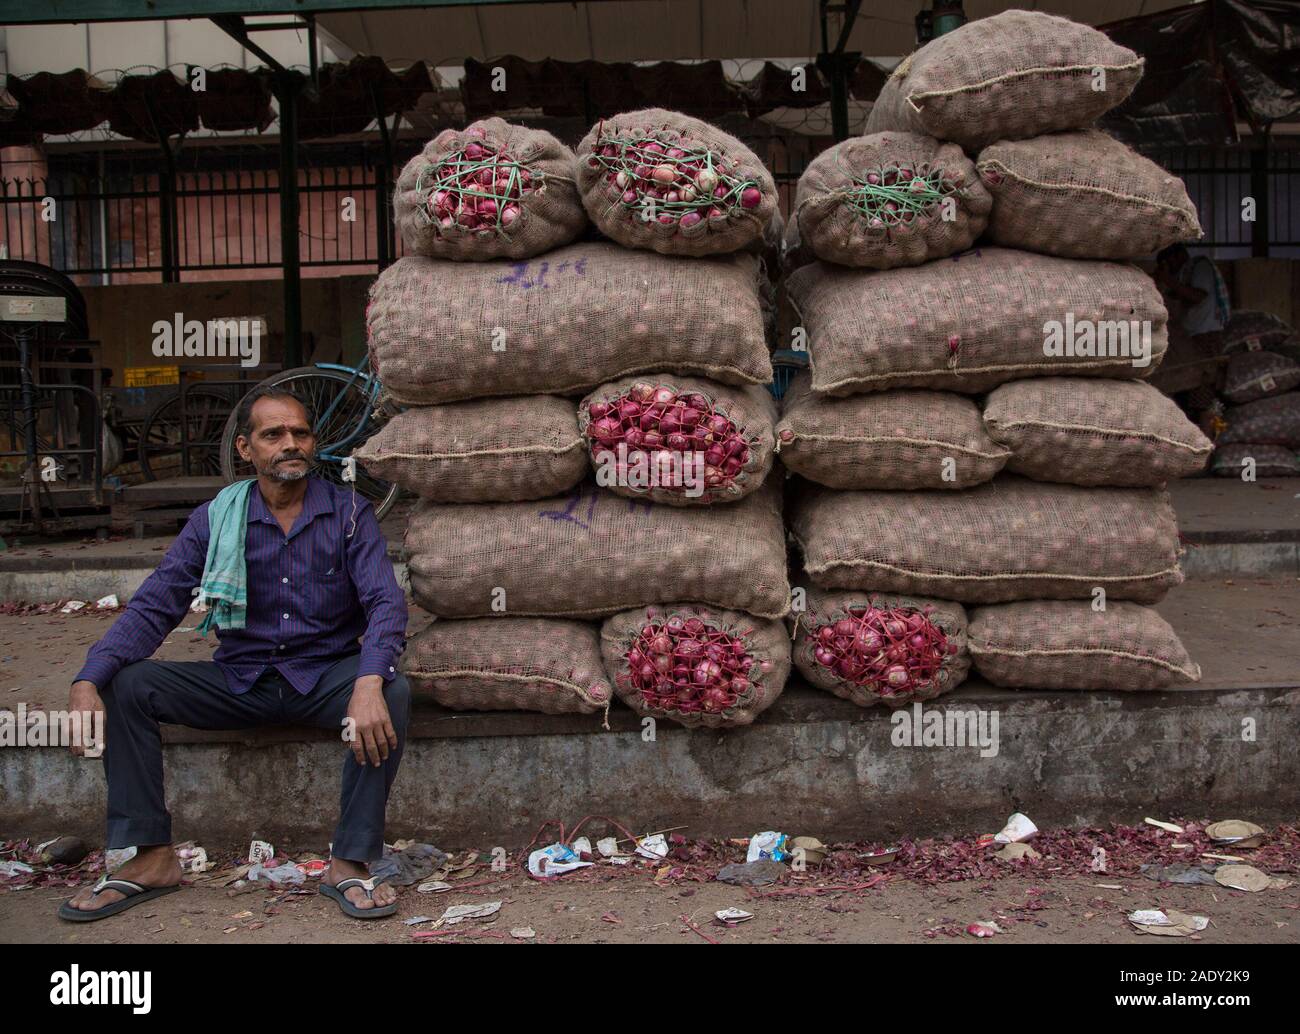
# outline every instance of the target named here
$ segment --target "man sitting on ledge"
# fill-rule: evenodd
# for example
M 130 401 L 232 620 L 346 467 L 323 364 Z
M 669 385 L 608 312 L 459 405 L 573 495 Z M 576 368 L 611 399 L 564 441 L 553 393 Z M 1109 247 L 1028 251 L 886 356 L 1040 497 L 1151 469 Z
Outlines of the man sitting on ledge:
M 102 918 L 178 888 L 181 876 L 164 797 L 160 721 L 202 729 L 241 729 L 277 723 L 301 723 L 340 731 L 351 750 L 344 758 L 340 818 L 332 841 L 332 860 L 319 888 L 354 918 L 377 918 L 397 911 L 395 888 L 368 880 L 367 862 L 382 856 L 386 803 L 401 760 L 409 711 L 409 686 L 396 667 L 405 642 L 407 612 L 373 508 L 353 491 L 310 476 L 315 449 L 312 415 L 286 388 L 267 386 L 252 391 L 239 406 L 237 447 L 258 478 L 233 484 L 193 513 L 184 529 L 105 636 L 92 648 L 71 689 L 71 711 L 106 711 L 104 755 L 108 794 L 107 848 L 137 847 L 137 854 L 108 879 L 83 890 L 60 908 L 60 917 L 78 922 Z M 146 661 L 188 612 L 197 586 L 210 607 L 200 631 L 217 626 L 220 643 L 211 662 Z M 286 799 L 284 808 L 297 812 L 302 802 Z

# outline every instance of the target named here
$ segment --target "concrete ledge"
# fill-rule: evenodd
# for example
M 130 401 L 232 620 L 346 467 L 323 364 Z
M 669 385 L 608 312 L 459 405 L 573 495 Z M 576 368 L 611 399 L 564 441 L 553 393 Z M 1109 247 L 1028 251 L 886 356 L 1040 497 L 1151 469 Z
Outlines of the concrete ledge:
M 148 553 L 143 555 L 124 556 L 117 554 L 91 557 L 72 561 L 59 557 L 0 557 L 0 600 L 42 603 L 73 599 L 92 601 L 114 593 L 125 603 L 159 564 L 161 553 Z M 408 584 L 405 563 L 392 554 L 399 584 Z
M 1189 577 L 1215 577 L 1229 575 L 1300 575 L 1300 541 L 1289 537 L 1291 533 L 1284 532 L 1268 537 L 1274 533 L 1260 532 L 1258 536 L 1234 540 L 1221 536 L 1205 541 L 1184 539 L 1185 552 L 1180 561 L 1185 575 Z
M 1256 821 L 1292 820 L 1300 800 L 1300 687 L 1194 688 L 1148 694 L 1011 692 L 974 683 L 935 702 L 942 714 L 983 710 L 999 717 L 999 753 L 981 758 L 978 746 L 895 746 L 890 711 L 864 710 L 807 687 L 794 688 L 752 727 L 724 732 L 686 730 L 661 721 L 653 741 L 643 740 L 639 720 L 625 709 L 611 713 L 611 732 L 599 730 L 599 716 L 553 717 L 518 714 L 455 715 L 422 706 L 389 809 L 389 836 L 418 835 L 446 845 L 523 844 L 544 820 L 605 813 L 639 829 L 688 824 L 692 836 L 747 834 L 766 827 L 823 837 L 884 838 L 999 827 L 1011 810 L 1024 810 L 1040 824 L 1077 824 L 1175 814 L 1246 814 Z M 242 735 L 167 732 L 168 790 L 178 838 L 243 841 L 254 832 L 306 844 L 324 844 L 336 817 L 338 769 L 352 761 L 331 734 L 283 728 Z M 0 749 L 4 834 L 102 836 L 104 806 L 102 765 L 50 748 Z

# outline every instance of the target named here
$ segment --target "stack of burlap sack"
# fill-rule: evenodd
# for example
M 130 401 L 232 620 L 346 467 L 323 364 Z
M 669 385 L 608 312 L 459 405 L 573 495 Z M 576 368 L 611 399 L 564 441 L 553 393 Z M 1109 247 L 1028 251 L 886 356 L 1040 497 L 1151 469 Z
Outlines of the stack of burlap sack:
M 777 433 L 780 459 L 807 482 L 792 498 L 788 516 L 814 590 L 796 626 L 795 663 L 809 681 L 860 703 L 900 704 L 931 697 L 960 683 L 970 665 L 998 685 L 1044 688 L 1147 689 L 1197 679 L 1200 671 L 1153 605 L 1181 580 L 1178 532 L 1164 483 L 1200 470 L 1212 446 L 1171 400 L 1145 383 L 1166 349 L 1166 313 L 1152 279 L 1127 261 L 1200 234 L 1196 214 L 1180 180 L 1090 126 L 1131 92 L 1141 73 L 1142 60 L 1091 28 L 1037 12 L 1012 11 L 967 25 L 930 43 L 899 65 L 881 94 L 862 136 L 819 156 L 801 180 L 788 234 L 793 342 L 807 341 L 811 370 L 787 395 Z
M 647 109 L 600 122 L 573 153 L 549 134 L 492 119 L 440 135 L 402 172 L 395 213 L 410 255 L 383 272 L 372 289 L 367 319 L 371 361 L 390 398 L 407 407 L 358 453 L 371 472 L 398 482 L 422 498 L 405 535 L 412 593 L 438 619 L 409 645 L 405 665 L 416 685 L 447 706 L 589 712 L 606 709 L 615 694 L 643 713 L 711 726 L 748 723 L 781 693 L 789 667 L 788 641 L 780 621 L 790 602 L 779 489 L 771 483 L 776 415 L 760 290 L 760 250 L 776 209 L 776 187 L 761 161 L 740 141 L 703 122 L 672 112 Z

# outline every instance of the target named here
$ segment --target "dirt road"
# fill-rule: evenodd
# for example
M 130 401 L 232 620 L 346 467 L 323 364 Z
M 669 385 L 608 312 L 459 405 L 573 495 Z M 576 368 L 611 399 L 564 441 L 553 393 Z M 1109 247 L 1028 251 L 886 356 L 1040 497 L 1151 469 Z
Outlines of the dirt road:
M 226 889 L 226 877 L 194 886 L 95 924 L 74 925 L 56 919 L 53 912 L 72 889 L 50 886 L 0 892 L 0 926 L 3 941 L 54 943 L 299 943 L 322 942 L 453 943 L 476 942 L 563 943 L 926 942 L 978 942 L 965 931 L 971 923 L 992 920 L 1004 931 L 990 940 L 1013 943 L 1156 943 L 1174 939 L 1138 934 L 1124 918 L 1134 909 L 1169 908 L 1209 918 L 1210 926 L 1193 939 L 1219 943 L 1300 943 L 1300 835 L 1294 828 L 1272 832 L 1273 843 L 1247 860 L 1295 882 L 1290 887 L 1250 893 L 1213 886 L 1158 883 L 1143 876 L 1092 873 L 1077 846 L 1093 836 L 1089 831 L 1044 833 L 1041 859 L 1009 863 L 993 860 L 987 849 L 972 850 L 973 842 L 921 842 L 910 865 L 829 873 L 812 865 L 802 875 L 788 870 L 777 885 L 749 890 L 714 880 L 722 861 L 743 859 L 742 847 L 681 848 L 699 861 L 600 865 L 540 883 L 523 873 L 521 851 L 510 858 L 505 872 L 494 871 L 488 856 L 447 876 L 451 891 L 421 894 L 413 887 L 402 890 L 396 917 L 367 923 L 345 919 L 332 902 L 315 893 L 314 880 L 296 894 L 253 885 Z M 501 901 L 496 919 L 435 930 L 431 922 L 408 927 L 403 920 L 422 915 L 437 920 L 449 906 Z M 1165 859 L 1189 856 L 1173 847 L 1178 836 L 1145 829 L 1122 834 L 1143 857 Z M 754 913 L 754 919 L 733 927 L 718 926 L 713 913 L 733 906 Z M 1112 866 L 1126 872 L 1137 866 L 1115 845 Z M 977 876 L 962 880 L 948 863 L 954 860 Z M 235 860 L 235 847 L 224 853 L 209 848 L 212 857 Z M 510 932 L 530 927 L 535 936 L 518 940 Z

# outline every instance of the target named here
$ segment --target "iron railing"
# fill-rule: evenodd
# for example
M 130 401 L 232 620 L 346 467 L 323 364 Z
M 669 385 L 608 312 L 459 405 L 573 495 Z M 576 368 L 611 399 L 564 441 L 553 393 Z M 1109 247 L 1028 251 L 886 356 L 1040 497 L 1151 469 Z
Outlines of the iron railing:
M 242 166 L 178 170 L 173 188 L 168 190 L 160 162 L 123 161 L 123 169 L 89 170 L 51 155 L 48 177 L 0 176 L 0 242 L 9 257 L 39 262 L 77 277 L 119 279 L 133 273 L 132 279 L 175 281 L 194 271 L 277 269 L 281 263 L 279 170 L 247 161 Z M 380 269 L 401 254 L 401 241 L 393 231 L 389 193 L 397 170 L 385 175 L 364 151 L 355 156 L 333 153 L 334 164 L 314 163 L 298 173 L 301 264 L 305 267 L 357 267 L 357 272 Z M 191 165 L 231 163 L 229 157 L 214 149 L 189 155 Z M 163 219 L 164 206 L 170 206 L 171 220 Z

